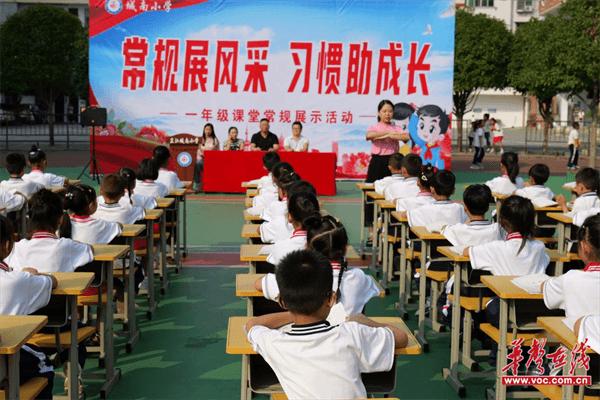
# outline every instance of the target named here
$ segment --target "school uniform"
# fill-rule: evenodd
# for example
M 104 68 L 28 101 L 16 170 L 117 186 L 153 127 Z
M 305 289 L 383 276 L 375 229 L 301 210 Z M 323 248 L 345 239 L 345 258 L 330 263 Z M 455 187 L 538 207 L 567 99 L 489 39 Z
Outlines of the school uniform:
M 571 211 L 566 214 L 572 217 L 579 212 L 588 210 L 594 208 L 600 208 L 600 199 L 596 192 L 588 192 L 579 196 L 573 201 L 573 205 Z
M 409 226 L 424 226 L 430 231 L 439 231 L 446 225 L 452 225 L 465 222 L 467 220 L 467 216 L 462 205 L 448 200 L 444 200 L 442 201 L 436 201 L 430 204 L 412 210 L 408 210 L 407 215 Z
M 19 271 L 26 267 L 33 267 L 42 272 L 73 272 L 77 268 L 93 261 L 93 255 L 91 246 L 68 238 L 58 238 L 53 234 L 46 232 L 35 232 L 30 239 L 23 239 L 16 243 L 11 253 L 4 261 L 15 270 Z
M 117 222 L 123 224 L 132 224 L 143 219 L 145 216 L 145 211 L 142 207 L 134 206 L 128 203 L 124 204 L 118 202 L 109 204 L 103 203 L 99 203 L 96 211 L 92 216 L 92 218 L 106 221 Z
M 52 289 L 52 280 L 49 276 L 35 275 L 21 271 L 14 271 L 6 264 L 0 261 L 0 315 L 28 315 L 46 306 L 50 300 Z M 48 379 L 48 384 L 36 398 L 43 399 L 51 399 L 52 395 L 54 375 L 52 364 L 41 350 L 32 345 L 23 345 L 20 350 L 19 357 L 19 370 L 21 383 L 35 377 L 42 377 Z
M 262 243 L 274 243 L 278 241 L 283 240 L 290 237 L 293 232 L 293 225 L 288 221 L 287 216 L 276 216 L 273 220 L 266 222 L 262 223 L 259 228 Z
M 307 232 L 303 230 L 295 229 L 288 239 L 275 242 L 273 245 L 265 246 L 264 250 L 268 252 L 267 262 L 271 264 L 276 265 L 288 254 L 294 251 L 305 249 L 307 242 L 306 235 L 307 237 Z
M 147 180 L 141 181 L 137 180 L 136 183 L 135 193 L 150 197 L 157 198 L 161 198 L 165 197 L 170 193 L 167 187 L 157 181 Z
M 44 188 L 44 185 L 33 181 L 25 181 L 24 179 L 11 177 L 7 180 L 0 182 L 0 190 L 6 191 L 14 194 L 16 192 L 22 193 L 24 195 L 29 198 L 35 193 L 40 190 Z
M 108 244 L 123 231 L 119 223 L 94 218 L 90 216 L 81 216 L 73 215 L 71 218 L 72 239 L 82 243 L 86 243 L 91 245 L 96 244 Z
M 4 190 L 0 190 L 0 209 L 2 213 L 6 213 L 15 211 L 19 210 L 24 206 L 26 199 L 24 196 L 18 194 L 14 194 Z
M 423 206 L 431 204 L 435 202 L 435 200 L 432 196 L 431 192 L 420 192 L 414 197 L 410 197 L 396 200 L 396 211 L 404 212 L 413 209 Z
M 184 187 L 184 185 L 179 179 L 176 173 L 167 169 L 161 168 L 159 170 L 159 175 L 155 182 L 163 184 L 169 191 L 169 192 L 175 189 Z
M 420 192 L 420 190 L 417 184 L 417 177 L 408 177 L 403 180 L 394 182 L 387 186 L 384 191 L 385 200 L 392 201 L 403 198 L 414 197 Z
M 522 178 L 518 177 L 516 179 L 516 183 L 513 183 L 507 175 L 502 175 L 486 182 L 485 184 L 490 188 L 492 192 L 505 195 L 509 195 L 513 194 L 516 190 L 524 187 L 524 182 Z
M 269 204 L 261 213 L 261 218 L 265 221 L 271 221 L 276 218 L 282 216 L 287 216 L 288 209 L 287 208 L 287 204 L 288 200 L 286 196 L 283 199 L 275 201 Z
M 64 186 L 65 182 L 65 177 L 54 175 L 56 174 L 48 173 L 44 172 L 38 169 L 32 169 L 30 173 L 24 174 L 22 178 L 26 181 L 32 181 L 40 184 L 44 186 L 45 188 L 60 187 Z
M 340 288 L 341 296 L 339 300 L 343 307 L 345 315 L 352 315 L 362 313 L 366 304 L 370 299 L 379 295 L 379 289 L 372 278 L 368 276 L 359 268 L 348 268 L 343 274 Z M 264 297 L 270 300 L 278 301 L 280 293 L 274 273 L 268 273 L 261 280 Z M 333 278 L 332 290 L 337 292 L 341 267 L 340 263 L 336 263 L 332 262 Z
M 265 175 L 259 178 L 249 181 L 249 183 L 254 184 L 256 184 L 259 189 L 263 186 L 266 185 L 273 185 L 272 175 L 269 171 L 268 175 Z
M 579 226 L 580 228 L 588 217 L 596 215 L 600 213 L 600 207 L 595 207 L 590 209 L 577 212 L 576 213 L 572 215 L 572 219 L 573 225 Z
M 543 288 L 544 304 L 550 309 L 563 309 L 565 312 L 565 324 L 572 329 L 576 321 L 583 316 L 589 315 L 600 312 L 600 263 L 591 263 L 586 266 L 584 270 L 571 270 L 560 276 L 548 279 L 544 284 Z
M 590 347 L 595 353 L 600 354 L 600 315 L 600 311 L 595 311 L 595 315 L 586 316 L 582 321 L 580 325 L 578 340 L 580 342 L 584 342 L 587 338 L 588 342 L 587 343 Z
M 543 185 L 533 185 L 517 189 L 514 194 L 531 200 L 535 207 L 546 207 L 558 204 L 553 200 L 554 194 L 551 189 Z
M 394 183 L 397 182 L 403 181 L 405 178 L 400 174 L 393 174 L 390 176 L 388 176 L 381 179 L 375 181 L 374 184 L 374 189 L 376 193 L 380 194 L 384 194 L 384 192 L 385 188 Z
M 275 190 L 271 190 L 271 188 L 261 190 L 261 192 L 252 198 L 252 206 L 246 210 L 250 215 L 260 216 L 265 209 L 272 203 L 278 201 L 279 199 L 278 189 L 275 186 Z
M 274 371 L 284 391 L 289 399 L 345 399 L 364 398 L 367 394 L 361 378 L 361 373 L 388 371 L 393 367 L 395 343 L 392 331 L 386 327 L 373 328 L 354 322 L 347 322 L 337 325 L 331 325 L 326 321 L 303 325 L 292 325 L 289 333 L 261 326 L 253 326 L 248 333 L 248 339 L 254 349 L 264 358 Z
M 147 196 L 136 193 L 135 192 L 131 198 L 126 191 L 119 201 L 122 206 L 130 206 L 139 207 L 145 210 L 157 208 L 157 203 L 154 197 Z M 102 196 L 98 196 L 97 199 L 98 205 L 106 204 L 105 200 Z
M 472 268 L 488 271 L 495 275 L 520 275 L 540 274 L 545 272 L 546 268 L 549 263 L 550 259 L 545 250 L 545 246 L 541 241 L 528 239 L 519 253 L 518 252 L 522 242 L 522 236 L 518 233 L 511 233 L 506 236 L 506 240 L 499 240 L 478 245 L 469 248 L 470 263 Z

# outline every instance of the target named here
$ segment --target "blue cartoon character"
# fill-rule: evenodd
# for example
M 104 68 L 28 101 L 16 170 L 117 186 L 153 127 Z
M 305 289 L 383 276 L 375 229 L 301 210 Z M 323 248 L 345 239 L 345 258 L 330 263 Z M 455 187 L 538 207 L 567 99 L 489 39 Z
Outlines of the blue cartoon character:
M 440 170 L 445 168 L 445 162 L 441 156 L 441 143 L 444 139 L 449 126 L 449 120 L 447 115 L 441 108 L 436 105 L 426 105 L 421 107 L 410 117 L 409 128 L 409 132 L 413 143 L 419 147 L 419 154 L 425 163 L 429 163 Z

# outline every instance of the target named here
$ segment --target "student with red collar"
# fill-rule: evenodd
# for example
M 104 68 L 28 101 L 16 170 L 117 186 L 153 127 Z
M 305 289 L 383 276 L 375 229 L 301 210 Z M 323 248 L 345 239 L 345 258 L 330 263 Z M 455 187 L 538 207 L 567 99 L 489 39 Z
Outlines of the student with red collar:
M 431 186 L 435 172 L 435 170 L 429 163 L 428 165 L 423 166 L 417 182 L 417 185 L 420 191 L 415 195 L 417 196 L 403 198 L 396 200 L 396 210 L 405 214 L 409 210 L 433 203 L 435 200 L 432 195 L 431 190 Z
M 28 157 L 31 168 L 31 172 L 23 175 L 23 180 L 37 182 L 47 188 L 58 187 L 62 187 L 68 185 L 68 179 L 54 174 L 45 172 L 47 165 L 47 160 L 45 152 L 37 147 L 36 145 L 33 145 L 28 153 Z
M 179 179 L 176 172 L 169 170 L 168 166 L 171 155 L 169 149 L 165 146 L 160 145 L 154 148 L 153 153 L 153 158 L 157 164 L 159 168 L 159 172 L 158 177 L 156 181 L 166 186 L 169 191 L 179 188 L 183 188 L 183 183 Z
M 584 270 L 571 270 L 560 276 L 548 279 L 542 285 L 545 305 L 550 309 L 564 309 L 566 318 L 565 323 L 572 329 L 576 321 L 583 316 L 594 314 L 600 312 L 600 215 L 596 215 L 587 218 L 578 232 L 578 254 L 586 265 Z
M 556 198 L 557 203 L 562 207 L 563 212 L 572 217 L 581 212 L 600 207 L 600 199 L 598 195 L 600 191 L 600 175 L 598 171 L 592 168 L 587 167 L 582 169 L 577 172 L 575 179 L 576 184 L 573 190 L 578 196 L 573 203 L 571 211 L 569 211 L 564 195 L 558 195 Z
M 143 219 L 145 215 L 145 210 L 141 207 L 132 205 L 128 202 L 121 203 L 121 200 L 125 194 L 125 180 L 116 174 L 111 174 L 104 177 L 101 184 L 100 191 L 101 195 L 98 199 L 103 198 L 102 202 L 98 201 L 97 208 L 92 217 L 96 219 L 115 222 L 123 224 L 132 224 Z
M 50 300 L 52 289 L 57 286 L 57 279 L 49 274 L 39 273 L 35 268 L 24 268 L 20 271 L 13 271 L 8 264 L 0 261 L 0 315 L 28 315 L 46 306 Z M 20 351 L 19 363 L 20 381 L 23 383 L 32 378 L 37 377 L 47 378 L 48 384 L 38 396 L 37 399 L 52 399 L 54 373 L 52 365 L 48 358 L 41 350 L 31 345 L 24 345 Z M 0 215 L 0 260 L 9 255 L 14 245 L 13 238 L 14 231 L 10 222 L 6 217 Z
M 12 153 L 7 155 L 5 162 L 6 169 L 9 175 L 9 179 L 0 182 L 0 189 L 12 193 L 20 193 L 27 198 L 29 198 L 36 192 L 44 188 L 44 185 L 31 181 L 27 181 L 23 180 L 24 171 L 26 166 L 26 161 L 23 155 L 19 153 Z
M 169 189 L 161 183 L 156 181 L 159 175 L 159 170 L 156 161 L 152 159 L 143 159 L 137 172 L 136 193 L 155 198 L 159 198 L 166 197 L 169 193 Z
M 293 184 L 301 179 L 299 175 L 293 171 L 282 174 L 276 181 L 278 189 L 278 200 L 271 203 L 265 208 L 261 214 L 261 218 L 265 221 L 269 222 L 280 216 L 285 216 L 287 212 L 288 188 Z
M 491 188 L 491 192 L 506 195 L 511 195 L 518 189 L 522 188 L 524 185 L 523 179 L 519 177 L 519 165 L 518 154 L 513 152 L 504 152 L 501 157 L 500 166 L 501 176 L 492 179 L 484 183 Z
M 276 272 L 276 279 L 281 291 L 279 302 L 288 312 L 263 315 L 250 319 L 246 326 L 247 337 L 254 349 L 266 360 L 274 371 L 289 399 L 362 398 L 368 396 L 361 378 L 361 373 L 389 371 L 393 365 L 395 349 L 405 347 L 407 343 L 407 335 L 399 329 L 390 325 L 377 323 L 360 314 L 351 316 L 344 322 L 338 325 L 332 325 L 326 320 L 336 301 L 336 293 L 333 289 L 333 273 L 330 262 L 325 256 L 309 250 L 291 252 L 281 262 Z M 291 323 L 291 332 L 282 332 L 277 328 Z

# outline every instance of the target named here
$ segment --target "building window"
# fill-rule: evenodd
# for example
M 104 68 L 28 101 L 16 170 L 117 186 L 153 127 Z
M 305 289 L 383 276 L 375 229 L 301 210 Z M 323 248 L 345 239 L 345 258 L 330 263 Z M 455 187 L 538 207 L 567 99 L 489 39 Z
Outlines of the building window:
M 533 0 L 517 0 L 517 11 L 524 12 L 529 12 L 533 11 Z
M 497 113 L 497 109 L 495 108 L 488 108 L 487 111 L 489 113 Z
M 472 7 L 493 7 L 494 5 L 494 0 L 467 0 L 467 6 Z

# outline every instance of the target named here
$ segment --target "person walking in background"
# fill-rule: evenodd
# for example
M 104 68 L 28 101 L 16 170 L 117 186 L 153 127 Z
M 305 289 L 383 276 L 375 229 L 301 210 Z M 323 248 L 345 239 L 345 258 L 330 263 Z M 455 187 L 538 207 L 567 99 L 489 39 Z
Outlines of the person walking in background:
M 492 123 L 490 119 L 490 115 L 489 113 L 485 113 L 483 117 L 483 126 L 482 126 L 484 133 L 485 138 L 485 142 L 487 149 L 488 153 L 492 150 L 490 138 L 491 132 L 491 127 Z
M 483 120 L 478 120 L 474 122 L 473 127 L 474 132 L 473 141 L 474 153 L 472 165 L 471 164 L 470 169 L 483 169 L 483 166 L 481 164 L 485 154 L 484 139 Z
M 493 138 L 492 140 L 494 153 L 496 153 L 496 146 L 500 147 L 500 154 L 504 153 L 503 145 L 504 133 L 501 124 L 495 118 L 491 118 L 491 130 Z
M 567 165 L 568 169 L 573 170 L 579 169 L 578 162 L 580 142 L 579 137 L 579 126 L 580 126 L 578 122 L 573 122 L 572 127 L 569 133 L 568 138 L 569 157 Z

